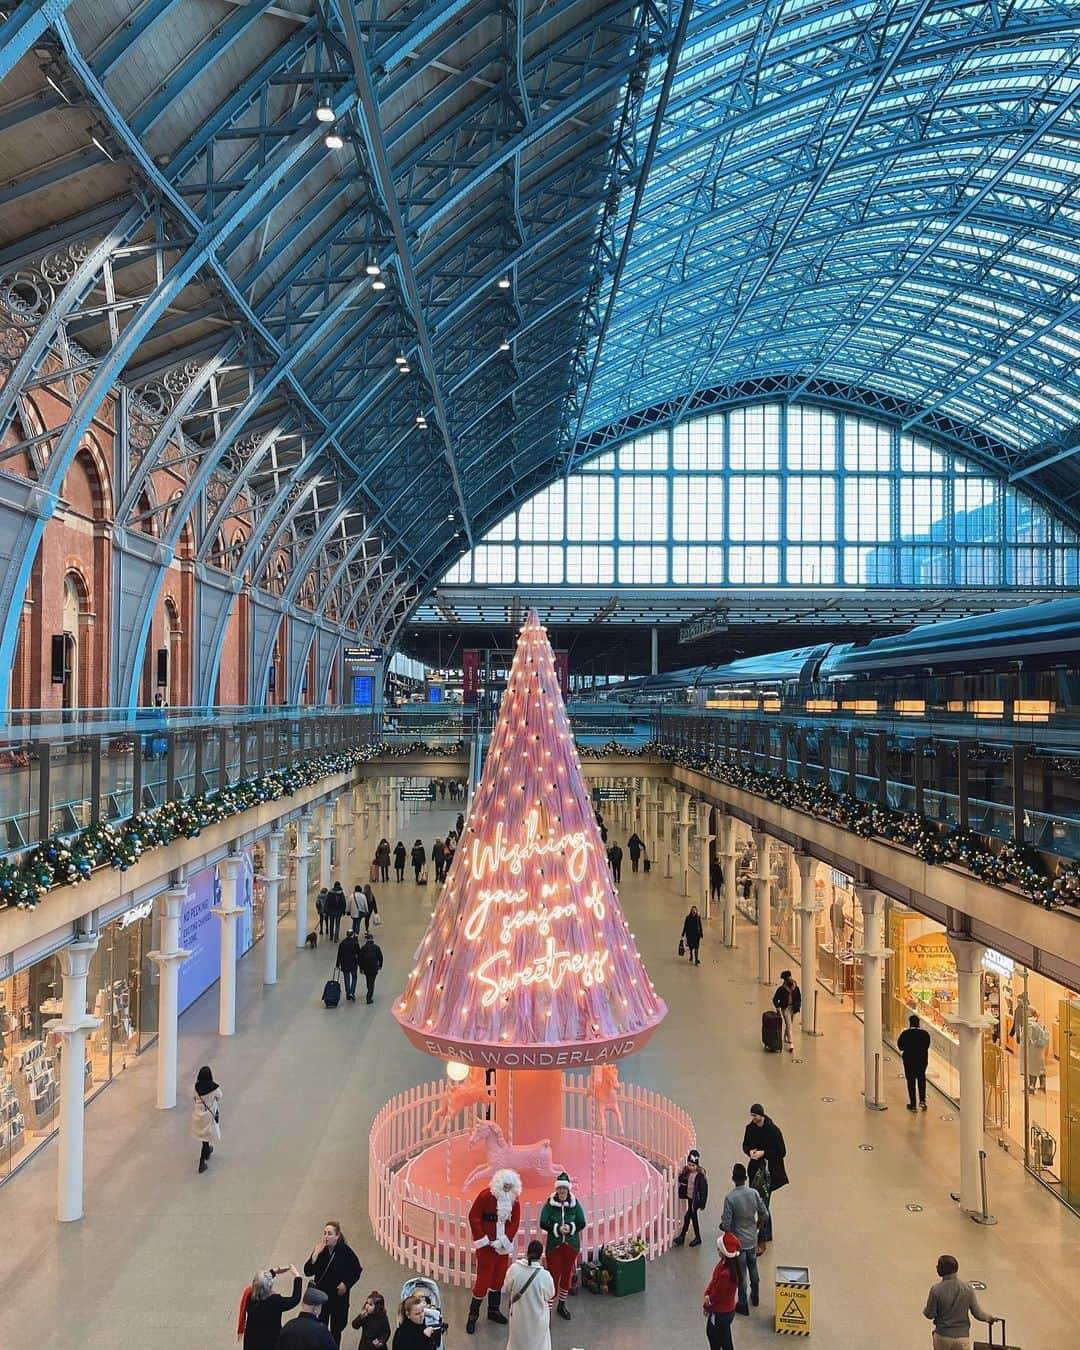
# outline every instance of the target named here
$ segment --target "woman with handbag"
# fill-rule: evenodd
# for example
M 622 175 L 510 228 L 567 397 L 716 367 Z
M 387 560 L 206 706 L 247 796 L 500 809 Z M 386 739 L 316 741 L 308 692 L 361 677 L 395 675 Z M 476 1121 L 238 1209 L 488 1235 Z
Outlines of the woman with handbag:
M 692 906 L 685 918 L 679 945 L 679 955 L 684 955 L 684 947 L 688 950 L 690 962 L 695 965 L 700 965 L 699 950 L 703 934 L 703 924 L 696 906 Z
M 198 1170 L 200 1174 L 207 1170 L 208 1160 L 221 1138 L 219 1105 L 222 1097 L 221 1087 L 215 1082 L 210 1066 L 201 1066 L 194 1087 L 191 1129 L 193 1137 L 201 1142 Z
M 528 1245 L 525 1258 L 516 1260 L 508 1269 L 502 1291 L 508 1298 L 509 1332 L 507 1350 L 551 1350 L 550 1323 L 550 1308 L 556 1292 L 553 1277 L 541 1264 L 544 1250 L 542 1242 L 534 1239 Z

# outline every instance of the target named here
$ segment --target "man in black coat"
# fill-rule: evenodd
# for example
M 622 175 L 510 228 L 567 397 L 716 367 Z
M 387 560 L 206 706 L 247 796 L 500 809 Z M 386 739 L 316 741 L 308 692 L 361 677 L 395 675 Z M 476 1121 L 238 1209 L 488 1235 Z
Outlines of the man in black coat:
M 644 848 L 643 842 L 636 831 L 628 838 L 628 847 L 631 863 L 631 867 L 633 874 L 638 872 L 640 858 Z
M 372 934 L 368 933 L 359 951 L 359 968 L 364 974 L 366 982 L 366 1004 L 372 1004 L 376 978 L 383 965 L 383 955 Z
M 355 997 L 360 954 L 360 946 L 356 933 L 349 931 L 339 945 L 337 955 L 337 965 L 342 973 L 347 1001 L 355 1001 Z
M 909 1027 L 898 1037 L 897 1046 L 901 1052 L 909 1099 L 907 1110 L 916 1111 L 916 1090 L 918 1094 L 919 1109 L 926 1110 L 926 1076 L 931 1039 L 930 1034 L 921 1027 L 919 1016 L 912 1013 L 909 1017 Z
M 329 935 L 333 941 L 339 941 L 341 920 L 346 913 L 347 903 L 340 881 L 337 881 L 329 892 L 325 901 L 329 924 Z
M 617 843 L 613 843 L 608 849 L 608 857 L 614 882 L 619 883 L 621 879 L 621 864 L 623 856 L 623 852 Z
M 328 1303 L 327 1295 L 314 1285 L 309 1285 L 304 1293 L 300 1313 L 284 1325 L 276 1342 L 277 1350 L 337 1350 L 338 1342 L 320 1319 L 320 1314 Z
M 750 1109 L 751 1118 L 745 1129 L 742 1148 L 749 1160 L 747 1168 L 749 1184 L 761 1192 L 769 1210 L 769 1218 L 762 1232 L 759 1250 L 772 1238 L 772 1194 L 790 1182 L 785 1168 L 786 1146 L 781 1129 L 766 1115 L 763 1105 L 755 1102 Z M 756 1183 L 764 1163 L 768 1165 L 768 1187 Z

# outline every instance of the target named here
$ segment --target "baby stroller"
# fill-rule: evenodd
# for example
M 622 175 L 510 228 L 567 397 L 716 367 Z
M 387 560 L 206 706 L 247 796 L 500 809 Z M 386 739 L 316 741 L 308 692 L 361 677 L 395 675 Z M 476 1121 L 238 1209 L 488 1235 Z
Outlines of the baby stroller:
M 435 1326 L 440 1328 L 440 1334 L 430 1337 L 430 1344 L 434 1349 L 444 1345 L 443 1337 L 448 1329 L 448 1324 L 443 1320 L 440 1289 L 435 1281 L 425 1277 L 411 1277 L 402 1286 L 400 1296 L 402 1302 L 415 1294 L 423 1295 L 427 1304 L 425 1311 L 424 1326 Z

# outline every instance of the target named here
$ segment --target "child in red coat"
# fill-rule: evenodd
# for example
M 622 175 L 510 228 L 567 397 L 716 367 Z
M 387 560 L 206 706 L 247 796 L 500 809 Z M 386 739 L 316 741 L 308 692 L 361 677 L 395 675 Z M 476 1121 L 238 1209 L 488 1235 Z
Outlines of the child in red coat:
M 717 1247 L 720 1258 L 714 1270 L 704 1295 L 703 1310 L 707 1318 L 706 1329 L 710 1350 L 734 1350 L 731 1331 L 740 1285 L 739 1255 L 740 1251 L 739 1239 L 732 1233 L 724 1232 L 717 1238 Z

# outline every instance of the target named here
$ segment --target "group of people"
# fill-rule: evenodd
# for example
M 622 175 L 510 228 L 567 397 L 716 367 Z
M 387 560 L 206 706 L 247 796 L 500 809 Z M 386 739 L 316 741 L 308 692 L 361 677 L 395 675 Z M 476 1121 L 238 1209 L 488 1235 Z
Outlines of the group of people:
M 430 779 L 429 784 L 429 789 L 433 802 L 437 796 L 439 800 L 445 801 L 448 797 L 451 802 L 465 802 L 467 795 L 467 787 L 465 779 Z
M 646 864 L 645 871 L 649 870 L 645 844 L 635 831 L 626 842 L 633 874 L 638 872 L 643 860 Z M 618 843 L 614 841 L 606 847 L 607 857 L 612 874 L 613 881 L 617 884 L 621 882 L 621 868 L 625 852 Z M 597 817 L 602 840 L 607 845 L 607 832 L 601 818 Z
M 329 888 L 321 888 L 316 898 L 316 910 L 319 922 L 318 931 L 320 936 L 327 936 L 332 941 L 339 941 L 342 920 L 348 915 L 352 933 L 358 934 L 362 925 L 369 932 L 372 925 L 378 926 L 382 920 L 378 917 L 378 906 L 375 895 L 370 884 L 355 883 L 352 893 L 347 897 L 339 879 Z
M 459 813 L 453 830 L 449 831 L 445 839 L 440 837 L 435 839 L 431 852 L 431 861 L 434 871 L 435 884 L 442 884 L 449 872 L 464 829 L 464 816 Z M 417 874 L 417 882 L 421 880 L 421 869 L 426 860 L 422 855 L 418 867 L 417 860 L 417 853 L 424 854 L 421 840 L 417 839 L 413 849 L 413 864 Z

